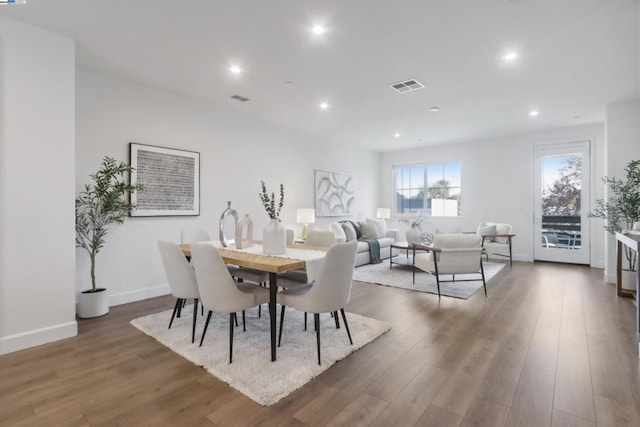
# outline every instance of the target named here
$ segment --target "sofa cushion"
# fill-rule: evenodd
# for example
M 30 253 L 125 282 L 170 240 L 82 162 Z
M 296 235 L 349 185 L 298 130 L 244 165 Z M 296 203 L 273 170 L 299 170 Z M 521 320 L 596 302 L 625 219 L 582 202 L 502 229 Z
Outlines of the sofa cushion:
M 395 242 L 395 239 L 393 238 L 388 237 L 384 237 L 379 239 L 378 240 L 381 249 L 384 248 L 391 246 L 391 244 Z
M 369 252 L 369 245 L 367 242 L 359 241 L 358 240 L 357 249 L 357 253 L 365 252 Z
M 347 243 L 354 240 L 357 240 L 357 234 L 354 227 L 353 226 L 350 222 L 342 222 L 341 225 L 345 234 Z

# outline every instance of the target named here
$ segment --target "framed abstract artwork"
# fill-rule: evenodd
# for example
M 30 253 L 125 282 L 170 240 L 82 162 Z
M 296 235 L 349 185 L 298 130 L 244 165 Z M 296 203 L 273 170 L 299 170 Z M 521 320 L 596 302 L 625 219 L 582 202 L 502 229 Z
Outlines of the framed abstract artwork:
M 349 174 L 319 170 L 315 170 L 315 208 L 317 217 L 344 216 L 353 215 L 355 211 L 355 187 L 354 176 Z
M 200 154 L 196 152 L 134 143 L 130 143 L 130 165 L 135 169 L 131 174 L 131 185 L 140 184 L 144 185 L 144 191 L 136 191 L 131 196 L 131 202 L 137 207 L 132 211 L 131 216 L 196 216 L 200 214 Z

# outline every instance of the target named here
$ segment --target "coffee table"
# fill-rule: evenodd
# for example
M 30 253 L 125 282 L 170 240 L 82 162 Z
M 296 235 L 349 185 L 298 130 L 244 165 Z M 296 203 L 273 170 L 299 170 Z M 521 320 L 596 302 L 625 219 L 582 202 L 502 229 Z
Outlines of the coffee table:
M 413 243 L 403 242 L 396 242 L 390 245 L 391 256 L 389 257 L 390 269 L 393 268 L 394 264 L 398 265 L 409 266 L 412 268 L 412 272 L 414 281 L 415 284 L 415 274 L 416 270 L 414 260 L 416 251 L 420 251 L 425 252 L 425 250 L 415 247 Z M 393 253 L 393 249 L 397 249 L 406 253 L 403 257 L 401 254 L 394 256 Z

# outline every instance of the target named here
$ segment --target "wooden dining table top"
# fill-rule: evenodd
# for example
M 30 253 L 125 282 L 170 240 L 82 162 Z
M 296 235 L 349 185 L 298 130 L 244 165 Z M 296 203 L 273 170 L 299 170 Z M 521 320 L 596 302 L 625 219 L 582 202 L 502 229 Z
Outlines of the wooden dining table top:
M 292 270 L 300 269 L 304 269 L 306 264 L 305 260 L 260 254 L 256 254 L 237 251 L 224 248 L 217 248 L 224 262 L 228 264 L 257 269 L 263 271 L 274 273 L 281 273 Z M 191 257 L 190 243 L 179 244 L 184 256 Z M 326 250 L 328 248 L 323 248 L 299 245 L 288 246 L 295 249 Z

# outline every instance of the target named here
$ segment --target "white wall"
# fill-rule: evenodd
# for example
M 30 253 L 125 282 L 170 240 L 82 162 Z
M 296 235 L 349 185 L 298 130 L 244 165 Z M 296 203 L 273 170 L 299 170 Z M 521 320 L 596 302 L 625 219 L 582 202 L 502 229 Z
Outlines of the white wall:
M 604 175 L 611 177 L 624 178 L 625 174 L 624 169 L 629 161 L 640 159 L 640 100 L 632 101 L 608 105 L 606 111 L 606 158 L 605 162 L 606 168 Z M 616 244 L 614 236 L 605 232 L 606 261 L 605 278 L 608 282 L 616 282 Z
M 249 213 L 254 222 L 254 237 L 259 238 L 268 218 L 258 197 L 260 180 L 264 180 L 269 190 L 277 192 L 280 182 L 285 185 L 285 203 L 282 215 L 284 225 L 298 228 L 295 213 L 298 207 L 312 208 L 314 203 L 314 168 L 356 174 L 357 218 L 375 215 L 379 185 L 378 172 L 379 154 L 370 151 L 337 147 L 329 142 L 262 123 L 244 114 L 233 111 L 234 100 L 229 100 L 229 107 L 220 108 L 84 70 L 77 71 L 76 187 L 78 191 L 106 154 L 122 160 L 128 160 L 128 142 L 135 142 L 201 152 L 201 215 L 197 217 L 181 217 L 129 218 L 123 225 L 112 228 L 105 247 L 97 258 L 97 284 L 109 289 L 113 305 L 166 293 L 168 289 L 156 245 L 159 239 L 178 241 L 182 228 L 205 227 L 216 233 L 221 213 L 230 199 L 239 214 Z M 81 290 L 89 287 L 89 263 L 87 253 L 77 249 L 76 289 Z
M 76 335 L 74 296 L 74 84 L 75 63 L 74 41 L 0 15 L 0 354 Z
M 534 145 L 590 140 L 592 156 L 591 178 L 592 182 L 602 176 L 604 168 L 604 129 L 602 125 L 589 125 L 494 139 L 450 145 L 431 146 L 418 149 L 384 153 L 381 157 L 380 173 L 382 178 L 381 205 L 393 207 L 394 197 L 392 170 L 394 165 L 419 162 L 436 162 L 456 160 L 461 162 L 462 174 L 462 185 L 461 216 L 454 218 L 430 218 L 426 229 L 474 231 L 480 222 L 503 222 L 512 224 L 516 236 L 513 241 L 513 256 L 515 260 L 531 261 L 533 257 L 533 201 Z M 593 237 L 591 245 L 591 265 L 604 267 L 604 251 L 597 238 Z M 602 187 L 592 185 L 592 200 L 602 196 Z M 595 236 L 594 231 L 599 226 L 595 220 L 591 222 L 591 235 Z

